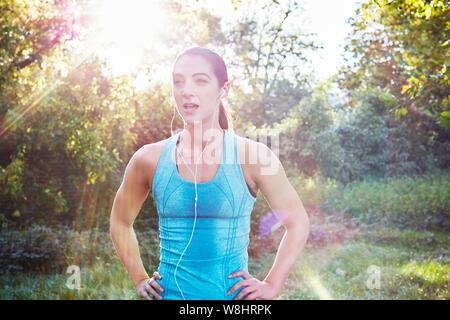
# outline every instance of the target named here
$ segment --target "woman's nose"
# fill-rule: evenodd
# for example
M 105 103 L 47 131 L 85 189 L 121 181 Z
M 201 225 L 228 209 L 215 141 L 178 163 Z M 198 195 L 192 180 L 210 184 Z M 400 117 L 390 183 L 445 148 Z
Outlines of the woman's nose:
M 195 95 L 195 89 L 193 85 L 192 85 L 190 81 L 187 81 L 184 87 L 182 92 L 183 96 L 189 97 L 193 95 Z
M 193 93 L 190 92 L 192 91 L 184 90 L 182 94 L 183 97 L 185 98 L 189 98 L 193 96 Z

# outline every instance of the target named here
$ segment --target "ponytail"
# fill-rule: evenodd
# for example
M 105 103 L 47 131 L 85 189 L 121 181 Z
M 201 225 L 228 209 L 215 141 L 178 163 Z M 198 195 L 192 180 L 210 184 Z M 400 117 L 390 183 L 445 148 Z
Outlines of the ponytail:
M 225 108 L 221 100 L 220 102 L 220 104 L 219 109 L 220 107 L 219 114 L 219 124 L 222 129 L 227 130 L 233 131 L 233 126 L 231 116 L 230 116 L 228 111 Z

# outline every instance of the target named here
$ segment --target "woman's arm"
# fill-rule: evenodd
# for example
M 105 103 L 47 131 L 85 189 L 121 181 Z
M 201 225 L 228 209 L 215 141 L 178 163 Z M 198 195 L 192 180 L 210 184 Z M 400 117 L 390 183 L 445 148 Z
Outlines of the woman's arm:
M 246 286 L 241 291 L 234 299 L 238 300 L 245 296 L 245 300 L 262 299 L 272 299 L 278 295 L 281 290 L 290 271 L 304 247 L 309 234 L 309 219 L 301 200 L 287 178 L 283 167 L 278 158 L 265 144 L 253 141 L 250 147 L 250 154 L 257 159 L 255 166 L 251 166 L 251 175 L 257 186 L 262 192 L 273 212 L 279 219 L 281 224 L 285 227 L 286 231 L 280 243 L 275 259 L 274 263 L 263 281 L 258 280 L 244 271 L 233 272 L 229 277 L 234 277 L 240 276 L 245 279 L 238 282 L 227 292 L 231 294 L 241 286 Z
M 273 265 L 264 280 L 273 286 L 278 294 L 280 292 L 285 282 L 292 267 L 295 263 L 306 243 L 309 233 L 309 219 L 302 202 L 297 193 L 290 183 L 283 167 L 277 156 L 264 143 L 258 143 L 258 154 L 261 159 L 257 162 L 255 180 L 258 187 L 262 192 L 270 207 L 273 213 L 277 215 L 281 223 L 285 228 L 285 232 L 278 249 Z
M 127 165 L 122 182 L 116 194 L 113 205 L 110 218 L 110 235 L 116 251 L 129 274 L 136 288 L 142 280 L 149 277 L 143 265 L 139 250 L 138 241 L 132 225 L 150 191 L 146 170 L 150 170 L 150 166 L 145 156 L 143 147 L 134 154 Z

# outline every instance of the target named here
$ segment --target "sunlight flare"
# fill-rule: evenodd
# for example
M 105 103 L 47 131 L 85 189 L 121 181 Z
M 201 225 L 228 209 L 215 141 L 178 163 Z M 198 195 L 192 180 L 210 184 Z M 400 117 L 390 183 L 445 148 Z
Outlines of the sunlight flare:
M 96 47 L 99 55 L 105 58 L 109 63 L 114 73 L 118 74 L 135 71 L 143 58 L 144 50 L 158 42 L 158 36 L 159 32 L 165 24 L 165 17 L 158 2 L 154 0 L 141 0 L 119 1 L 104 0 L 100 2 L 95 15 L 95 22 L 96 28 L 95 38 L 97 43 Z

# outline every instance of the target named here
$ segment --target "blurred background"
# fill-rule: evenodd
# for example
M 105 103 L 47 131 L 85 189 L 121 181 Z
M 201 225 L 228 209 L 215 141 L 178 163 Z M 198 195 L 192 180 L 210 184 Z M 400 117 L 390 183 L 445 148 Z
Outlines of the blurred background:
M 137 148 L 169 137 L 173 105 L 171 94 L 171 68 L 176 55 L 189 46 L 206 46 L 223 56 L 234 83 L 225 105 L 231 111 L 236 133 L 257 140 L 259 133 L 279 137 L 279 158 L 311 217 L 311 232 L 308 244 L 289 276 L 279 299 L 450 299 L 450 212 L 449 10 L 447 1 L 381 0 L 354 1 L 310 0 L 306 1 L 270 0 L 186 1 L 0 0 L 0 299 L 137 299 L 132 282 L 114 251 L 109 234 L 109 214 L 126 165 Z M 284 230 L 271 216 L 270 208 L 260 192 L 253 212 L 249 252 L 249 272 L 260 280 L 268 273 Z M 135 223 L 142 259 L 150 275 L 159 264 L 158 220 L 152 196 L 148 197 Z M 182 119 L 177 115 L 176 128 L 183 128 Z

